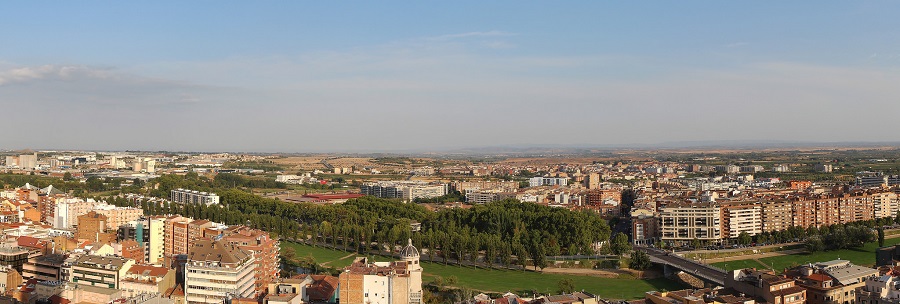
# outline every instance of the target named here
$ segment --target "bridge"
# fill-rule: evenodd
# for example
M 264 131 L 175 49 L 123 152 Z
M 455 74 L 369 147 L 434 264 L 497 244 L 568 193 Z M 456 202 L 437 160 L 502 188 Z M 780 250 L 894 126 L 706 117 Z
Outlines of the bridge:
M 679 270 L 698 278 L 709 284 L 713 285 L 724 286 L 724 282 L 727 274 L 725 270 L 714 266 L 697 262 L 660 249 L 641 247 L 635 247 L 635 250 L 641 250 L 647 252 L 652 263 L 663 265 L 666 269 L 667 274 L 672 269 Z

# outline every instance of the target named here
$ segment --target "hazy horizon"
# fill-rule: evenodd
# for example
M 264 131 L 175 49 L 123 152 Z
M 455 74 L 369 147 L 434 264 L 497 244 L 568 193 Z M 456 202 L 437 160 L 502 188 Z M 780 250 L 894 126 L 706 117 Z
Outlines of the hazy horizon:
M 0 36 L 7 47 L 0 48 L 0 99 L 5 125 L 0 149 L 282 152 L 371 151 L 432 151 L 525 145 L 610 147 L 710 141 L 830 143 L 898 143 L 900 138 L 892 123 L 900 111 L 900 18 L 900 3 L 881 1 L 805 3 L 669 2 L 642 3 L 618 2 L 523 3 L 519 2 L 387 3 L 245 3 L 193 2 L 115 3 L 110 2 L 47 3 L 19 2 L 0 9 Z

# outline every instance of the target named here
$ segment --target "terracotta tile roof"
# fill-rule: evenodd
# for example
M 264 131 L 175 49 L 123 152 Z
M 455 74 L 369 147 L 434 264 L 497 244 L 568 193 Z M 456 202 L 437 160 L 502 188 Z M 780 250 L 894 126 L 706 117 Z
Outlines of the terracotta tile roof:
M 831 281 L 832 279 L 831 277 L 824 274 L 819 273 L 816 273 L 809 275 L 807 278 L 810 280 L 821 282 Z
M 236 264 L 240 263 L 247 258 L 250 254 L 235 246 L 229 245 L 222 241 L 202 240 L 198 240 L 189 251 L 188 256 L 188 261 L 213 261 L 225 264 Z
M 54 295 L 47 299 L 49 300 L 51 304 L 67 304 L 71 303 L 71 301 L 67 299 L 63 298 L 58 295 Z
M 338 285 L 338 278 L 333 276 L 319 275 L 313 275 L 312 278 L 314 282 L 307 286 L 306 290 L 309 300 L 314 301 L 327 301 L 333 297 Z
M 169 269 L 163 267 L 151 266 L 153 265 L 134 264 L 127 272 L 130 274 L 140 275 L 144 276 L 163 277 L 168 273 Z
M 17 239 L 17 244 L 20 246 L 30 248 L 39 249 L 44 247 L 44 244 L 38 239 L 33 237 L 27 236 L 22 236 Z

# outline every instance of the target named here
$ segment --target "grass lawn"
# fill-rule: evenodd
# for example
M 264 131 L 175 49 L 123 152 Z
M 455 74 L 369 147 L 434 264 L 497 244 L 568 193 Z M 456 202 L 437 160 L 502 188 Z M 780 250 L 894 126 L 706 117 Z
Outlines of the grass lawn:
M 789 268 L 803 264 L 821 262 L 839 259 L 848 260 L 857 265 L 872 267 L 875 263 L 875 251 L 878 247 L 876 242 L 870 242 L 859 248 L 828 251 L 812 253 L 812 254 L 807 253 L 764 258 L 758 259 L 768 265 L 777 272 L 782 272 L 785 268 Z M 740 266 L 736 263 L 747 263 L 758 268 L 762 266 L 752 260 L 728 261 L 728 269 L 735 269 Z M 885 239 L 885 246 L 891 246 L 900 243 L 900 238 Z M 714 263 L 715 266 L 722 267 L 724 263 Z
M 607 278 L 575 275 L 553 274 L 546 274 L 528 271 L 500 270 L 468 267 L 448 266 L 438 263 L 423 262 L 422 266 L 424 270 L 423 282 L 431 282 L 438 276 L 446 279 L 451 276 L 456 276 L 458 280 L 457 285 L 466 287 L 481 291 L 491 291 L 498 292 L 534 290 L 545 293 L 556 291 L 558 282 L 564 278 L 572 278 L 577 290 L 584 290 L 606 298 L 633 299 L 643 298 L 646 291 L 657 290 L 679 290 L 685 288 L 674 281 L 663 279 L 641 280 L 627 277 L 619 278 Z M 340 259 L 352 253 L 284 241 L 281 244 L 282 250 L 293 247 L 298 257 L 313 256 L 319 264 L 328 262 L 328 266 L 340 269 L 349 265 L 353 261 L 352 257 Z M 385 261 L 390 258 L 378 256 L 377 261 Z
M 728 270 L 748 268 L 755 268 L 759 269 L 764 268 L 769 268 L 765 267 L 754 260 L 749 259 L 747 260 L 740 260 L 734 261 L 713 263 L 712 265 L 720 268 Z
M 280 243 L 282 251 L 287 248 L 293 248 L 297 257 L 305 257 L 312 255 L 316 262 L 320 264 L 328 262 L 331 266 L 335 261 L 353 253 L 319 247 L 315 247 L 308 245 L 284 241 Z M 339 267 L 343 267 L 352 263 L 353 258 L 351 257 L 346 259 L 348 262 Z
M 459 285 L 482 291 L 505 292 L 510 291 L 514 292 L 532 290 L 544 293 L 555 293 L 559 281 L 565 278 L 573 279 L 576 289 L 593 293 L 605 298 L 628 299 L 634 299 L 643 298 L 646 291 L 659 290 L 679 290 L 685 288 L 676 282 L 665 279 L 639 280 L 632 278 L 606 278 L 587 276 L 556 274 L 546 274 L 528 271 L 503 270 L 453 266 L 426 262 L 422 264 L 425 273 L 423 280 L 428 283 L 438 276 L 445 278 L 456 275 Z

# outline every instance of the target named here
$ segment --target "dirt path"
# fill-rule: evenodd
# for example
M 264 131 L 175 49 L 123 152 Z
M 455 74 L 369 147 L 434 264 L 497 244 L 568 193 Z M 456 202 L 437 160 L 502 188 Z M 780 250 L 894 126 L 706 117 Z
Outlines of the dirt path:
M 734 256 L 722 258 L 706 259 L 702 261 L 705 263 L 710 264 L 722 262 L 733 261 L 737 260 L 758 259 L 779 256 L 797 254 L 806 252 L 806 249 L 793 249 L 791 250 L 779 251 L 745 255 Z
M 608 278 L 616 278 L 620 275 L 618 273 L 604 270 L 589 269 L 579 268 L 544 268 L 543 273 L 569 274 L 582 275 L 601 277 Z
M 356 253 L 352 253 L 350 254 L 349 254 L 336 260 L 328 261 L 329 262 L 320 263 L 321 266 L 328 266 L 328 264 L 332 262 L 337 261 L 343 260 L 351 257 L 356 256 Z

